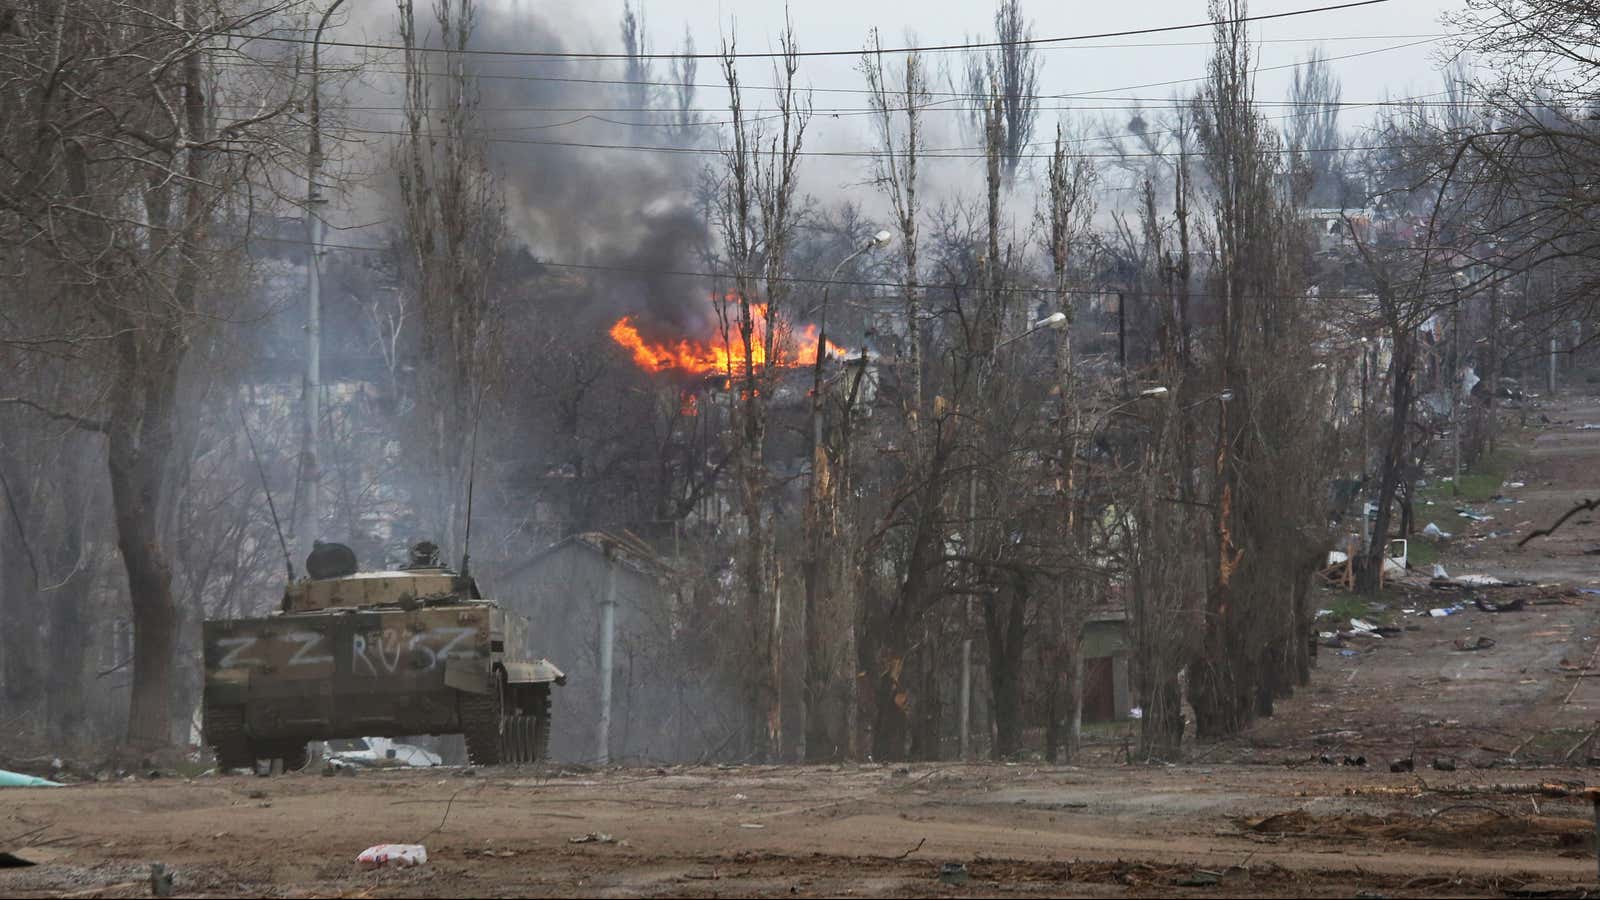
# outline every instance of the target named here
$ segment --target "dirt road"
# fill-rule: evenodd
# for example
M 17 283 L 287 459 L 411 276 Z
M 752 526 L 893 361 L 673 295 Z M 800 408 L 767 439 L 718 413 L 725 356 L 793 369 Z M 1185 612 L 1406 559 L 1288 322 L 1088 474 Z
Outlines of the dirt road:
M 1142 896 L 1353 896 L 1364 890 L 1390 896 L 1496 896 L 1531 883 L 1574 886 L 1595 881 L 1588 805 L 1584 801 L 1422 791 L 1418 776 L 1316 767 L 1043 768 L 1024 765 L 636 770 L 554 776 L 501 771 L 465 777 L 442 772 L 143 781 L 6 792 L 0 839 L 27 832 L 42 865 L 0 871 L 0 894 L 27 896 L 148 896 L 147 864 L 158 860 L 176 871 L 180 893 L 210 896 L 903 896 L 920 894 Z M 431 859 L 418 869 L 367 872 L 355 867 L 356 854 L 373 843 L 424 842 Z M 1424 776 L 1431 788 L 1503 782 L 1584 778 L 1584 772 L 1486 770 Z M 937 882 L 944 862 L 964 862 L 972 880 L 960 890 Z M 571 842 L 590 834 L 616 841 Z
M 158 861 L 176 870 L 179 894 L 215 896 L 1061 896 L 1558 896 L 1597 883 L 1589 801 L 1496 789 L 1541 784 L 1600 785 L 1600 769 L 1584 768 L 1600 709 L 1600 644 L 1600 597 L 1575 591 L 1600 585 L 1600 514 L 1575 520 L 1554 537 L 1518 550 L 1514 541 L 1585 497 L 1600 496 L 1600 427 L 1600 403 L 1586 397 L 1530 412 L 1531 428 L 1507 436 L 1520 447 L 1503 500 L 1482 505 L 1489 521 L 1470 523 L 1444 503 L 1418 512 L 1457 533 L 1440 558 L 1452 575 L 1480 573 L 1567 584 L 1514 613 L 1482 612 L 1465 597 L 1413 583 L 1384 601 L 1400 632 L 1321 651 L 1313 683 L 1236 741 L 1193 748 L 1188 766 L 1123 766 L 1119 732 L 1101 733 L 1082 768 L 1022 764 L 520 771 L 516 770 L 372 772 L 350 777 L 146 779 L 0 792 L 0 849 L 24 847 L 38 865 L 0 870 L 0 896 L 148 897 L 148 864 Z M 364 871 L 354 865 L 360 850 L 381 842 L 422 842 L 431 858 L 417 869 Z M 938 881 L 942 863 L 964 863 L 970 881 L 958 888 Z M 1415 773 L 1389 773 L 1397 758 L 1415 759 Z M 1481 636 L 1495 641 L 1488 650 L 1456 650 Z M 1442 618 L 1426 611 L 1460 603 L 1465 608 Z M 1456 772 L 1431 770 L 1434 759 L 1455 761 Z M 1346 757 L 1366 757 L 1366 768 L 1338 765 Z

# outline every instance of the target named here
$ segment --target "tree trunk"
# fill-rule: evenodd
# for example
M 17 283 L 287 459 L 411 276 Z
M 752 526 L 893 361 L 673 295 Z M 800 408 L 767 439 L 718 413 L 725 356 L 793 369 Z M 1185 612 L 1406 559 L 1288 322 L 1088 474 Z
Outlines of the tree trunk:
M 112 430 L 109 469 L 119 546 L 128 578 L 134 640 L 132 686 L 127 739 L 132 748 L 143 750 L 165 747 L 171 743 L 171 699 L 176 610 L 172 594 L 170 566 L 158 539 L 156 500 L 161 482 L 159 458 L 153 458 L 155 447 L 138 448 L 125 428 Z
M 1393 506 L 1407 467 L 1408 444 L 1406 438 L 1412 399 L 1411 375 L 1414 358 L 1414 331 L 1403 326 L 1393 329 L 1392 396 L 1390 429 L 1379 474 L 1380 492 L 1376 515 L 1364 565 L 1357 572 L 1357 586 L 1359 591 L 1370 594 L 1376 592 L 1387 546 Z
M 48 603 L 52 653 L 52 674 L 47 684 L 48 729 L 51 742 L 58 746 L 90 742 L 85 730 L 85 677 L 86 648 L 92 644 L 92 635 L 87 633 L 90 623 L 85 616 L 89 594 L 94 582 L 94 568 L 85 560 L 84 519 L 82 515 L 86 467 L 71 463 L 60 486 L 61 516 L 60 540 L 54 542 L 46 554 L 49 559 L 48 570 L 53 573 L 65 572 L 64 580 L 52 594 Z
M 27 723 L 38 721 L 37 708 L 43 698 L 42 685 L 41 652 L 46 643 L 42 630 L 44 597 L 40 593 L 40 577 L 35 568 L 45 562 L 34 556 L 42 550 L 32 545 L 38 538 L 31 480 L 23 478 L 23 456 L 0 443 L 0 476 L 4 476 L 6 489 L 0 503 L 0 561 L 0 614 L 6 625 L 0 632 L 0 703 L 6 711 L 4 718 L 19 717 L 12 727 L 25 730 Z
M 1293 623 L 1291 637 L 1295 683 L 1301 687 L 1309 687 L 1311 679 L 1311 652 L 1315 645 L 1310 606 L 1310 577 L 1301 577 L 1295 582 L 1293 596 Z M 1320 553 L 1312 559 L 1313 572 L 1317 564 L 1323 561 Z
M 988 671 L 990 676 L 995 733 L 994 759 L 1001 760 L 1014 758 L 1022 750 L 1021 680 L 1028 594 L 1027 586 L 1021 576 L 1013 576 L 999 592 L 984 597 L 982 604 L 989 647 Z

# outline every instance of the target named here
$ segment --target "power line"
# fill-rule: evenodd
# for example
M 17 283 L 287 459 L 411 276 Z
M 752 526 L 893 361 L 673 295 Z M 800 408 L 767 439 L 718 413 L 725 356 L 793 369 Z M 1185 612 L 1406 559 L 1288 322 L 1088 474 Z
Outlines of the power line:
M 1427 108 L 1489 107 L 1498 105 L 1493 100 L 1430 100 L 1425 98 L 1442 96 L 1447 92 L 1440 91 L 1407 97 L 1378 100 L 1304 101 L 1255 99 L 1248 106 L 1265 109 L 1351 109 L 1380 107 Z M 533 112 L 598 114 L 603 113 L 728 113 L 728 106 L 678 108 L 657 106 L 561 106 L 527 105 L 516 106 L 478 105 L 474 110 L 487 113 L 514 113 Z M 1034 106 L 1036 112 L 1067 112 L 1156 111 L 1165 106 L 1188 106 L 1193 99 L 1185 97 L 1094 97 L 1089 100 L 1128 100 L 1137 102 L 1090 106 Z M 324 100 L 319 107 L 324 111 L 402 113 L 407 110 L 403 105 L 366 105 L 337 103 Z M 818 116 L 877 114 L 879 110 L 865 106 L 841 106 L 837 107 L 813 107 L 808 111 Z M 980 112 L 985 107 L 956 105 L 951 101 L 931 101 L 928 105 L 914 107 L 919 112 Z M 214 108 L 251 111 L 258 109 L 258 104 L 216 103 Z M 907 111 L 905 106 L 889 106 L 888 111 L 894 113 Z
M 476 80 L 579 84 L 610 86 L 681 87 L 710 90 L 727 90 L 726 82 L 691 82 L 648 79 L 594 78 L 516 73 L 494 73 L 475 71 L 469 75 Z M 1019 95 L 1024 100 L 1096 100 L 1105 99 L 1130 100 L 1148 100 L 1153 103 L 1170 102 L 1172 98 L 1106 97 L 1113 92 L 1202 81 L 1209 76 L 1203 76 L 1069 93 Z M 1322 62 L 1335 62 L 1436 43 L 1443 35 L 1323 58 Z M 251 59 L 213 60 L 214 65 L 235 68 L 256 68 L 277 70 L 291 67 L 291 63 L 273 64 Z M 872 91 L 866 88 L 807 87 L 802 90 L 809 94 L 833 94 L 872 95 Z M 381 74 L 406 75 L 406 69 L 398 67 L 382 68 L 365 64 L 349 66 L 351 70 Z M 976 100 L 981 97 L 969 91 L 929 91 L 924 92 L 930 97 Z M 1256 68 L 1254 72 L 1275 71 L 1297 68 L 1307 63 L 1296 62 Z M 781 86 L 740 84 L 741 89 L 779 92 L 787 89 Z M 425 77 L 447 77 L 453 73 L 422 69 L 415 73 Z M 381 49 L 380 45 L 363 45 Z
M 393 52 L 444 53 L 448 55 L 546 59 L 593 60 L 776 59 L 790 57 L 816 57 L 861 56 L 864 49 L 801 51 L 787 53 L 782 51 L 711 53 L 614 53 L 538 50 L 453 49 L 432 47 L 323 40 L 272 34 L 244 34 L 230 30 L 173 28 L 185 34 L 281 43 Z M 1391 0 L 1353 0 L 1344 3 L 1284 12 L 1211 21 L 1116 31 L 1008 41 L 975 42 L 901 47 L 871 51 L 874 55 L 986 50 L 1017 46 L 1042 47 L 1067 43 L 1137 36 L 1260 22 L 1359 8 L 1386 3 Z M 101 19 L 101 23 L 137 28 L 155 28 L 149 24 Z
M 544 268 L 629 274 L 650 277 L 677 277 L 730 280 L 737 277 L 734 273 L 709 271 L 663 269 L 536 260 L 535 264 Z M 800 276 L 779 276 L 771 278 L 761 275 L 761 281 L 800 284 L 903 289 L 905 285 L 897 281 L 851 280 Z M 1054 296 L 1064 293 L 1079 296 L 1095 296 L 1115 292 L 1088 288 L 1066 288 L 1013 286 L 1006 289 L 1012 293 Z M 395 248 L 331 243 L 323 242 L 321 248 L 380 253 L 392 252 Z M 1349 298 L 1332 296 L 1255 294 L 1256 297 L 1295 300 L 1336 300 Z M 304 246 L 304 240 L 253 235 L 248 239 Z M 923 283 L 924 289 L 941 287 L 952 283 L 946 282 L 942 284 Z M 1202 298 L 1208 295 L 1204 292 L 1190 292 L 1189 297 Z
M 726 152 L 722 148 L 629 144 L 609 144 L 593 142 L 552 140 L 528 138 L 484 137 L 485 142 L 515 145 L 553 146 L 580 149 L 706 155 L 720 155 Z M 1307 153 L 1329 153 L 1399 149 L 1401 145 L 1362 145 L 1354 146 L 1318 148 L 1284 148 L 1268 149 L 1262 152 L 1278 154 Z M 978 151 L 983 148 L 926 148 L 919 153 L 919 160 L 942 159 L 986 159 L 987 155 Z M 800 157 L 852 158 L 877 158 L 883 156 L 883 152 L 872 150 L 802 150 L 795 153 Z M 1109 158 L 1116 159 L 1170 156 L 1174 154 L 1159 152 L 1138 152 L 1134 153 L 1068 153 L 1069 158 Z M 409 132 L 392 129 L 346 128 L 349 133 L 390 136 L 407 136 Z M 1007 158 L 1028 159 L 1050 159 L 1054 154 L 1013 154 Z M 756 150 L 747 151 L 772 156 L 783 152 L 776 149 Z

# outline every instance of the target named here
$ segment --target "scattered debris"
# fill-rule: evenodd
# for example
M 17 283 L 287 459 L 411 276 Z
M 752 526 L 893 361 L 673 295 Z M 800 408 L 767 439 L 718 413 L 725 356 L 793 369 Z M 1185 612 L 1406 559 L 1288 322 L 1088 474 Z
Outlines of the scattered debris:
M 174 892 L 174 874 L 166 868 L 164 864 L 157 862 L 150 865 L 150 889 L 153 897 L 171 897 Z
M 1455 614 L 1461 611 L 1462 608 L 1458 605 L 1441 608 L 1434 608 L 1429 610 L 1429 615 L 1433 617 L 1443 617 Z
M 1315 815 L 1301 808 L 1257 820 L 1238 820 L 1242 827 L 1257 833 L 1305 836 L 1324 841 L 1403 841 L 1417 845 L 1447 848 L 1491 848 L 1503 852 L 1515 849 L 1579 847 L 1592 838 L 1593 822 L 1580 818 L 1511 814 L 1478 803 L 1449 804 L 1428 815 L 1413 815 L 1404 813 Z
M 1457 767 L 1457 763 L 1453 758 L 1447 757 L 1441 757 L 1433 759 L 1432 766 L 1434 770 L 1447 772 L 1456 771 Z
M 1458 507 L 1454 510 L 1459 516 L 1473 522 L 1481 522 L 1493 520 L 1493 516 L 1480 513 L 1466 507 Z
M 1421 532 L 1424 536 L 1435 539 L 1442 540 L 1449 540 L 1453 537 L 1453 533 L 1443 531 L 1434 523 L 1430 522 Z
M 1196 871 L 1175 881 L 1176 886 L 1191 887 L 1206 887 L 1219 885 L 1221 881 L 1221 873 L 1205 870 L 1196 870 Z
M 1364 755 L 1353 757 L 1345 756 L 1342 761 L 1342 765 L 1356 767 L 1365 767 L 1367 764 L 1367 760 Z
M 1229 888 L 1236 888 L 1241 887 L 1249 883 L 1251 878 L 1250 870 L 1246 867 L 1241 865 L 1231 865 L 1221 873 L 1220 885 Z
M 590 832 L 583 835 L 569 838 L 569 844 L 585 844 L 590 843 L 613 844 L 617 842 L 615 838 L 609 834 L 597 832 Z
M 1524 610 L 1526 599 L 1521 597 L 1502 603 L 1498 603 L 1481 597 L 1474 597 L 1473 601 L 1477 608 L 1483 611 L 1493 613 L 1516 612 Z
M 941 883 L 954 886 L 964 886 L 969 882 L 970 874 L 965 864 L 958 862 L 946 862 L 940 866 L 938 878 Z
M 427 860 L 426 848 L 420 844 L 380 844 L 368 848 L 359 854 L 357 860 L 358 864 L 367 868 L 376 868 L 386 866 L 408 867 L 424 864 Z
M 1467 638 L 1459 638 L 1454 641 L 1455 650 L 1466 651 L 1484 650 L 1494 647 L 1496 642 L 1492 639 L 1486 636 L 1479 636 L 1475 641 Z
M 1403 773 L 1415 771 L 1415 758 L 1412 756 L 1393 761 L 1390 766 L 1391 773 Z

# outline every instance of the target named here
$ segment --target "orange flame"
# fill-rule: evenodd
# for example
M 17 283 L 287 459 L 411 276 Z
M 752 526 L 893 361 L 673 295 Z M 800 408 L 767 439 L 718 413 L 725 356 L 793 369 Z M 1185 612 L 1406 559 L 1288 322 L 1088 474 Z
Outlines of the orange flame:
M 636 365 L 649 372 L 679 371 L 696 375 L 736 374 L 742 371 L 746 362 L 745 346 L 736 324 L 731 326 L 725 342 L 721 334 L 710 339 L 686 338 L 664 343 L 651 342 L 641 335 L 632 316 L 623 316 L 610 327 L 609 335 L 617 344 L 629 351 Z M 796 329 L 779 327 L 778 340 L 781 350 L 776 356 L 774 364 L 785 367 L 813 365 L 817 361 L 818 331 L 816 325 L 806 325 Z M 750 361 L 757 367 L 766 366 L 769 360 L 768 348 L 764 344 L 766 328 L 766 304 L 752 304 L 753 331 Z M 847 356 L 848 351 L 829 341 L 826 348 L 828 355 Z

